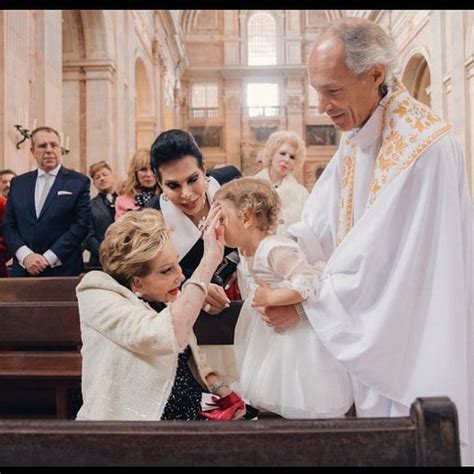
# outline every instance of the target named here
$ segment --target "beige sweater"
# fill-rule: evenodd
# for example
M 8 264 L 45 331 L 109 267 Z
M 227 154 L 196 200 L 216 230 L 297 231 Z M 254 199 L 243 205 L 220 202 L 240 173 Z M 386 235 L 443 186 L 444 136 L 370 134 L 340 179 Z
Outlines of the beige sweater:
M 85 275 L 76 289 L 79 307 L 82 342 L 82 391 L 84 403 L 77 415 L 77 419 L 98 420 L 160 420 L 174 382 L 178 360 L 178 354 L 185 348 L 178 346 L 173 328 L 170 310 L 166 308 L 158 313 L 106 273 L 93 270 Z M 190 367 L 199 383 L 206 388 L 205 376 L 214 371 L 207 366 L 204 355 L 199 351 L 195 335 L 191 332 L 188 339 L 193 357 L 190 361 Z

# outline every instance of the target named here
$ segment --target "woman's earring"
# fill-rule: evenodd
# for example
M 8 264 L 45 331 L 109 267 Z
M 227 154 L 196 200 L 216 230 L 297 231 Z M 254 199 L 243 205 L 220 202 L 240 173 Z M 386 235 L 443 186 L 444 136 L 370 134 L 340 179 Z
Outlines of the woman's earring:
M 143 294 L 137 291 L 134 292 L 135 296 L 139 297 L 137 298 L 142 298 L 143 295 L 141 295 Z
M 169 201 L 169 199 L 167 195 L 163 193 L 163 200 L 165 201 Z

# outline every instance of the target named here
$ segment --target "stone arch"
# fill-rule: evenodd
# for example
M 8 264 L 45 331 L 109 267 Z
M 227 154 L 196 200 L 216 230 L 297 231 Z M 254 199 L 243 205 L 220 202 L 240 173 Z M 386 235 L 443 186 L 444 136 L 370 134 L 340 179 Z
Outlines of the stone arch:
M 282 64 L 284 60 L 284 47 L 283 43 L 284 33 L 284 28 L 285 10 L 241 10 L 239 17 L 241 36 L 241 53 L 242 63 L 246 65 L 248 64 L 248 22 L 253 15 L 257 13 L 267 13 L 274 19 L 276 30 L 276 60 L 277 64 Z
M 114 165 L 116 152 L 112 138 L 111 102 L 112 98 L 112 81 L 115 68 L 112 60 L 113 42 L 113 25 L 110 13 L 100 10 L 62 10 L 63 76 L 63 126 L 64 134 L 70 137 L 69 145 L 70 153 L 67 157 L 67 164 L 85 173 L 92 162 L 107 159 Z
M 135 62 L 135 126 L 136 148 L 141 147 L 150 147 L 153 139 L 155 128 L 155 122 L 153 106 L 153 96 L 147 70 L 145 63 L 141 57 L 137 55 Z
M 415 52 L 410 58 L 403 69 L 402 77 L 402 81 L 407 88 L 411 95 L 421 102 L 429 106 L 431 105 L 430 91 L 431 85 L 431 77 L 430 70 L 426 56 L 419 52 Z

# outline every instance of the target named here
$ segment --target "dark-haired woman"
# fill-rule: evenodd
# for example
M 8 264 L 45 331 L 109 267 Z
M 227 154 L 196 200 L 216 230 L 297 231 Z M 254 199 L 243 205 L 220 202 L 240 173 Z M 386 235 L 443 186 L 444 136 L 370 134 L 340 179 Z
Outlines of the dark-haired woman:
M 154 142 L 151 148 L 151 163 L 162 191 L 161 195 L 151 199 L 146 206 L 161 210 L 166 222 L 174 227 L 173 243 L 178 253 L 179 262 L 185 277 L 189 278 L 200 262 L 203 256 L 203 245 L 201 225 L 206 219 L 216 191 L 225 183 L 242 176 L 240 172 L 235 166 L 226 166 L 207 172 L 202 153 L 193 136 L 187 131 L 173 129 L 161 133 Z M 238 378 L 232 346 L 210 346 L 201 346 L 211 365 L 219 371 L 228 383 Z M 202 309 L 210 314 L 218 314 L 230 303 L 229 296 L 220 285 L 211 284 Z M 235 249 L 225 248 L 225 255 L 227 256 Z

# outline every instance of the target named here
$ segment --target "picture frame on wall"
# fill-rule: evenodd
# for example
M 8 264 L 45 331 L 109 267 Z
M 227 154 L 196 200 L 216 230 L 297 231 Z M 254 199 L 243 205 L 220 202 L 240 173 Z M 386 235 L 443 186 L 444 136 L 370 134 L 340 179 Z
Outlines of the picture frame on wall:
M 222 147 L 222 127 L 214 126 L 204 126 L 200 127 L 190 127 L 189 131 L 195 139 L 199 147 Z
M 271 134 L 277 131 L 278 131 L 278 126 L 269 127 L 267 126 L 254 127 L 255 126 L 251 127 L 252 132 L 255 138 L 258 143 L 266 143 L 266 142 Z
M 306 146 L 336 146 L 336 128 L 332 125 L 306 125 Z

